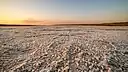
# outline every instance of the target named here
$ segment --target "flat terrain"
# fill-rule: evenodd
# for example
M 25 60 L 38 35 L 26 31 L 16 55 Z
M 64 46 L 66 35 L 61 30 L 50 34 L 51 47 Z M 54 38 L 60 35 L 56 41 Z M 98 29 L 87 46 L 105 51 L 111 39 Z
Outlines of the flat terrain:
M 1 27 L 0 30 L 0 72 L 127 72 L 128 70 L 128 26 L 121 26 L 123 27 L 115 26 L 111 26 L 113 27 L 107 26 L 92 26 L 94 27 L 88 26 L 35 26 L 31 27 L 27 26 L 29 27 Z

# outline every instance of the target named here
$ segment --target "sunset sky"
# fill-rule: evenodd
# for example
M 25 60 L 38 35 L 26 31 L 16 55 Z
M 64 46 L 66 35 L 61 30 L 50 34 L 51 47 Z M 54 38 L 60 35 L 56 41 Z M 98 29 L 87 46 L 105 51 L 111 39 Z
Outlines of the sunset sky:
M 0 24 L 43 24 L 63 24 L 78 23 L 76 24 L 85 23 L 100 23 L 113 22 L 117 22 L 128 21 L 128 0 L 0 0 Z

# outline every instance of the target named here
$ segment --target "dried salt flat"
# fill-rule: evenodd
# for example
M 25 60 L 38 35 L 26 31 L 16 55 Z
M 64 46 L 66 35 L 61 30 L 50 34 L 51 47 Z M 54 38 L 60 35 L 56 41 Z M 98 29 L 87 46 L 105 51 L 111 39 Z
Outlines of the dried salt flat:
M 8 28 L 0 28 L 0 72 L 127 72 L 128 70 L 128 41 L 128 27 L 88 27 L 80 26 L 76 27 L 76 26 L 71 27 L 63 26 L 51 26 L 49 27 L 43 26 L 41 27 L 36 27 Z

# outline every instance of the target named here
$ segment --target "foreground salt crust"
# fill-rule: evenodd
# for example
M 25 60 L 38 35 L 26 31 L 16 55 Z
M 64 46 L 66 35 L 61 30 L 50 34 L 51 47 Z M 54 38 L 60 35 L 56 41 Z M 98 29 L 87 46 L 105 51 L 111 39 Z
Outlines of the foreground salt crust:
M 45 26 L 41 26 L 43 27 L 38 27 L 18 28 L 0 28 L 0 72 L 84 72 L 127 72 L 128 70 L 127 65 L 128 67 L 128 27 L 88 27 L 74 26 L 70 27 L 64 26 L 49 26 L 51 27 Z

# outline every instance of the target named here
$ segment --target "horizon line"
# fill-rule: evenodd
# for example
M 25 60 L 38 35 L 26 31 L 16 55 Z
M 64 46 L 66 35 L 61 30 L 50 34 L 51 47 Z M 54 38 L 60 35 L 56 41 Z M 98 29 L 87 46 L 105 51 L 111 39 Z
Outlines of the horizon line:
M 34 24 L 36 25 L 32 24 L 0 24 L 0 26 L 59 26 L 68 25 L 68 26 L 72 25 L 76 25 L 89 26 L 128 26 L 128 22 L 112 22 L 110 23 L 98 23 L 88 24 L 82 23 L 78 23 L 66 24 L 68 23 L 62 24 Z

